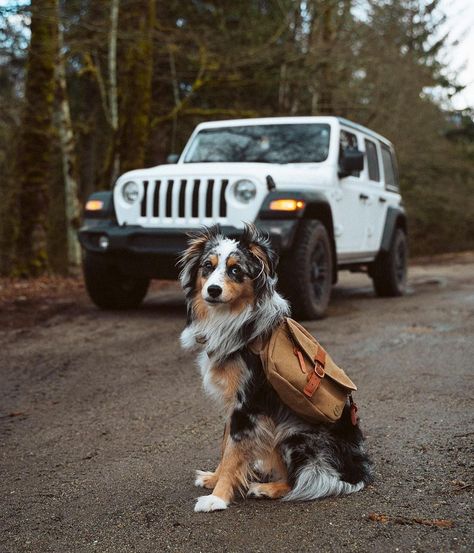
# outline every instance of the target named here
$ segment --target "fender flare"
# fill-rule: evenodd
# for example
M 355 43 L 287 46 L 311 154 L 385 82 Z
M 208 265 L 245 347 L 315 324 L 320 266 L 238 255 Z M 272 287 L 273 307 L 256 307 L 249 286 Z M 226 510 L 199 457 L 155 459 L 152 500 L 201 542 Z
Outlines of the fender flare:
M 115 212 L 113 200 L 113 191 L 98 191 L 91 194 L 87 199 L 87 201 L 93 200 L 97 200 L 103 202 L 103 209 L 91 211 L 84 208 L 84 219 L 99 219 L 116 220 Z
M 258 218 L 262 220 L 297 220 L 294 230 L 292 241 L 297 234 L 298 229 L 303 220 L 312 219 L 318 219 L 323 223 L 327 230 L 330 238 L 334 270 L 333 273 L 333 283 L 337 282 L 337 260 L 333 218 L 330 204 L 324 193 L 317 191 L 308 191 L 302 192 L 291 190 L 273 190 L 268 193 L 263 202 L 259 213 Z M 270 210 L 270 203 L 275 200 L 288 198 L 305 201 L 305 205 L 303 209 L 294 212 L 274 211 Z
M 402 206 L 397 207 L 389 206 L 387 212 L 385 222 L 380 249 L 380 251 L 385 253 L 389 251 L 391 246 L 394 233 L 397 228 L 402 228 L 407 235 L 407 219 L 405 211 Z
M 328 210 L 330 215 L 331 227 L 327 230 L 333 231 L 332 214 L 330 205 L 328 199 L 323 193 L 318 191 L 304 192 L 289 190 L 275 190 L 268 193 L 264 199 L 257 217 L 263 219 L 303 219 L 314 218 L 313 214 L 319 210 Z M 271 202 L 279 199 L 291 199 L 304 201 L 305 205 L 304 208 L 294 211 L 274 211 L 270 210 L 270 206 Z

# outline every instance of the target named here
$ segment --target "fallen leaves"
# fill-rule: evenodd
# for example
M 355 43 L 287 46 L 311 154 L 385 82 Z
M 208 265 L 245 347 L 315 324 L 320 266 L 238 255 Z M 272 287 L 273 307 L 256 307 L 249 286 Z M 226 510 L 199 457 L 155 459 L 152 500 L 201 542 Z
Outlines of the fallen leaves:
M 385 523 L 383 524 L 392 523 L 406 525 L 421 525 L 440 528 L 451 528 L 455 526 L 454 521 L 447 519 L 427 519 L 416 517 L 410 517 L 398 515 L 391 515 L 374 513 L 370 513 L 368 517 L 370 521 Z
M 9 329 L 33 326 L 44 321 L 57 314 L 73 311 L 81 303 L 87 302 L 83 280 L 78 276 L 74 277 L 44 276 L 30 279 L 10 278 L 0 278 L 0 329 L 4 328 Z
M 82 280 L 79 276 L 73 277 L 65 277 L 44 275 L 40 277 L 28 279 L 0 277 L 0 305 L 4 306 L 10 303 L 22 304 L 26 302 L 42 299 L 54 299 L 65 296 L 69 297 L 74 296 L 84 291 L 84 285 Z

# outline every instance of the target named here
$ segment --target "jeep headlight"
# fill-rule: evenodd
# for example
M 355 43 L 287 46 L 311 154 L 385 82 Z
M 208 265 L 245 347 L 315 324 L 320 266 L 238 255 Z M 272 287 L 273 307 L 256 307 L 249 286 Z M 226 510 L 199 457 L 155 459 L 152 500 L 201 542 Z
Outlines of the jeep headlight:
M 257 190 L 255 183 L 249 180 L 240 180 L 235 184 L 234 189 L 234 195 L 237 200 L 242 203 L 248 203 L 255 198 Z
M 139 196 L 139 185 L 133 181 L 128 181 L 122 188 L 122 195 L 124 199 L 127 203 L 133 204 L 138 200 Z

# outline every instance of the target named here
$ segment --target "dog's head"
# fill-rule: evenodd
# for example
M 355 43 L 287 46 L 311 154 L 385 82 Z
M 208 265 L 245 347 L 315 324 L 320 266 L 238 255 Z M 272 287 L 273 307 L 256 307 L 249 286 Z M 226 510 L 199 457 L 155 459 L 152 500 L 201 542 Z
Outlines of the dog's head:
M 210 227 L 190 236 L 189 247 L 182 255 L 179 263 L 181 267 L 180 279 L 193 315 L 199 318 L 206 316 L 210 309 L 227 309 L 238 312 L 250 305 L 254 306 L 259 300 L 273 293 L 276 280 L 275 273 L 277 257 L 270 245 L 269 240 L 258 231 L 254 225 L 246 225 L 244 232 L 239 240 L 230 239 L 223 236 L 218 226 Z

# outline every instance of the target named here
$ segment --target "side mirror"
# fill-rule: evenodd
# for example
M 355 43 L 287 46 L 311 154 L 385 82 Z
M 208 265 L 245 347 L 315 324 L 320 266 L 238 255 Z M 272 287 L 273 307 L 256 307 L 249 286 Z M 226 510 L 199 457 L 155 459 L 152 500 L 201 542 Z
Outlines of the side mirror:
M 176 164 L 180 156 L 177 154 L 171 154 L 167 156 L 167 163 L 170 164 Z
M 363 170 L 364 166 L 364 153 L 360 151 L 356 148 L 347 148 L 341 153 L 340 166 L 340 170 L 339 175 L 341 178 L 346 177 L 350 175 L 354 172 L 359 172 Z

